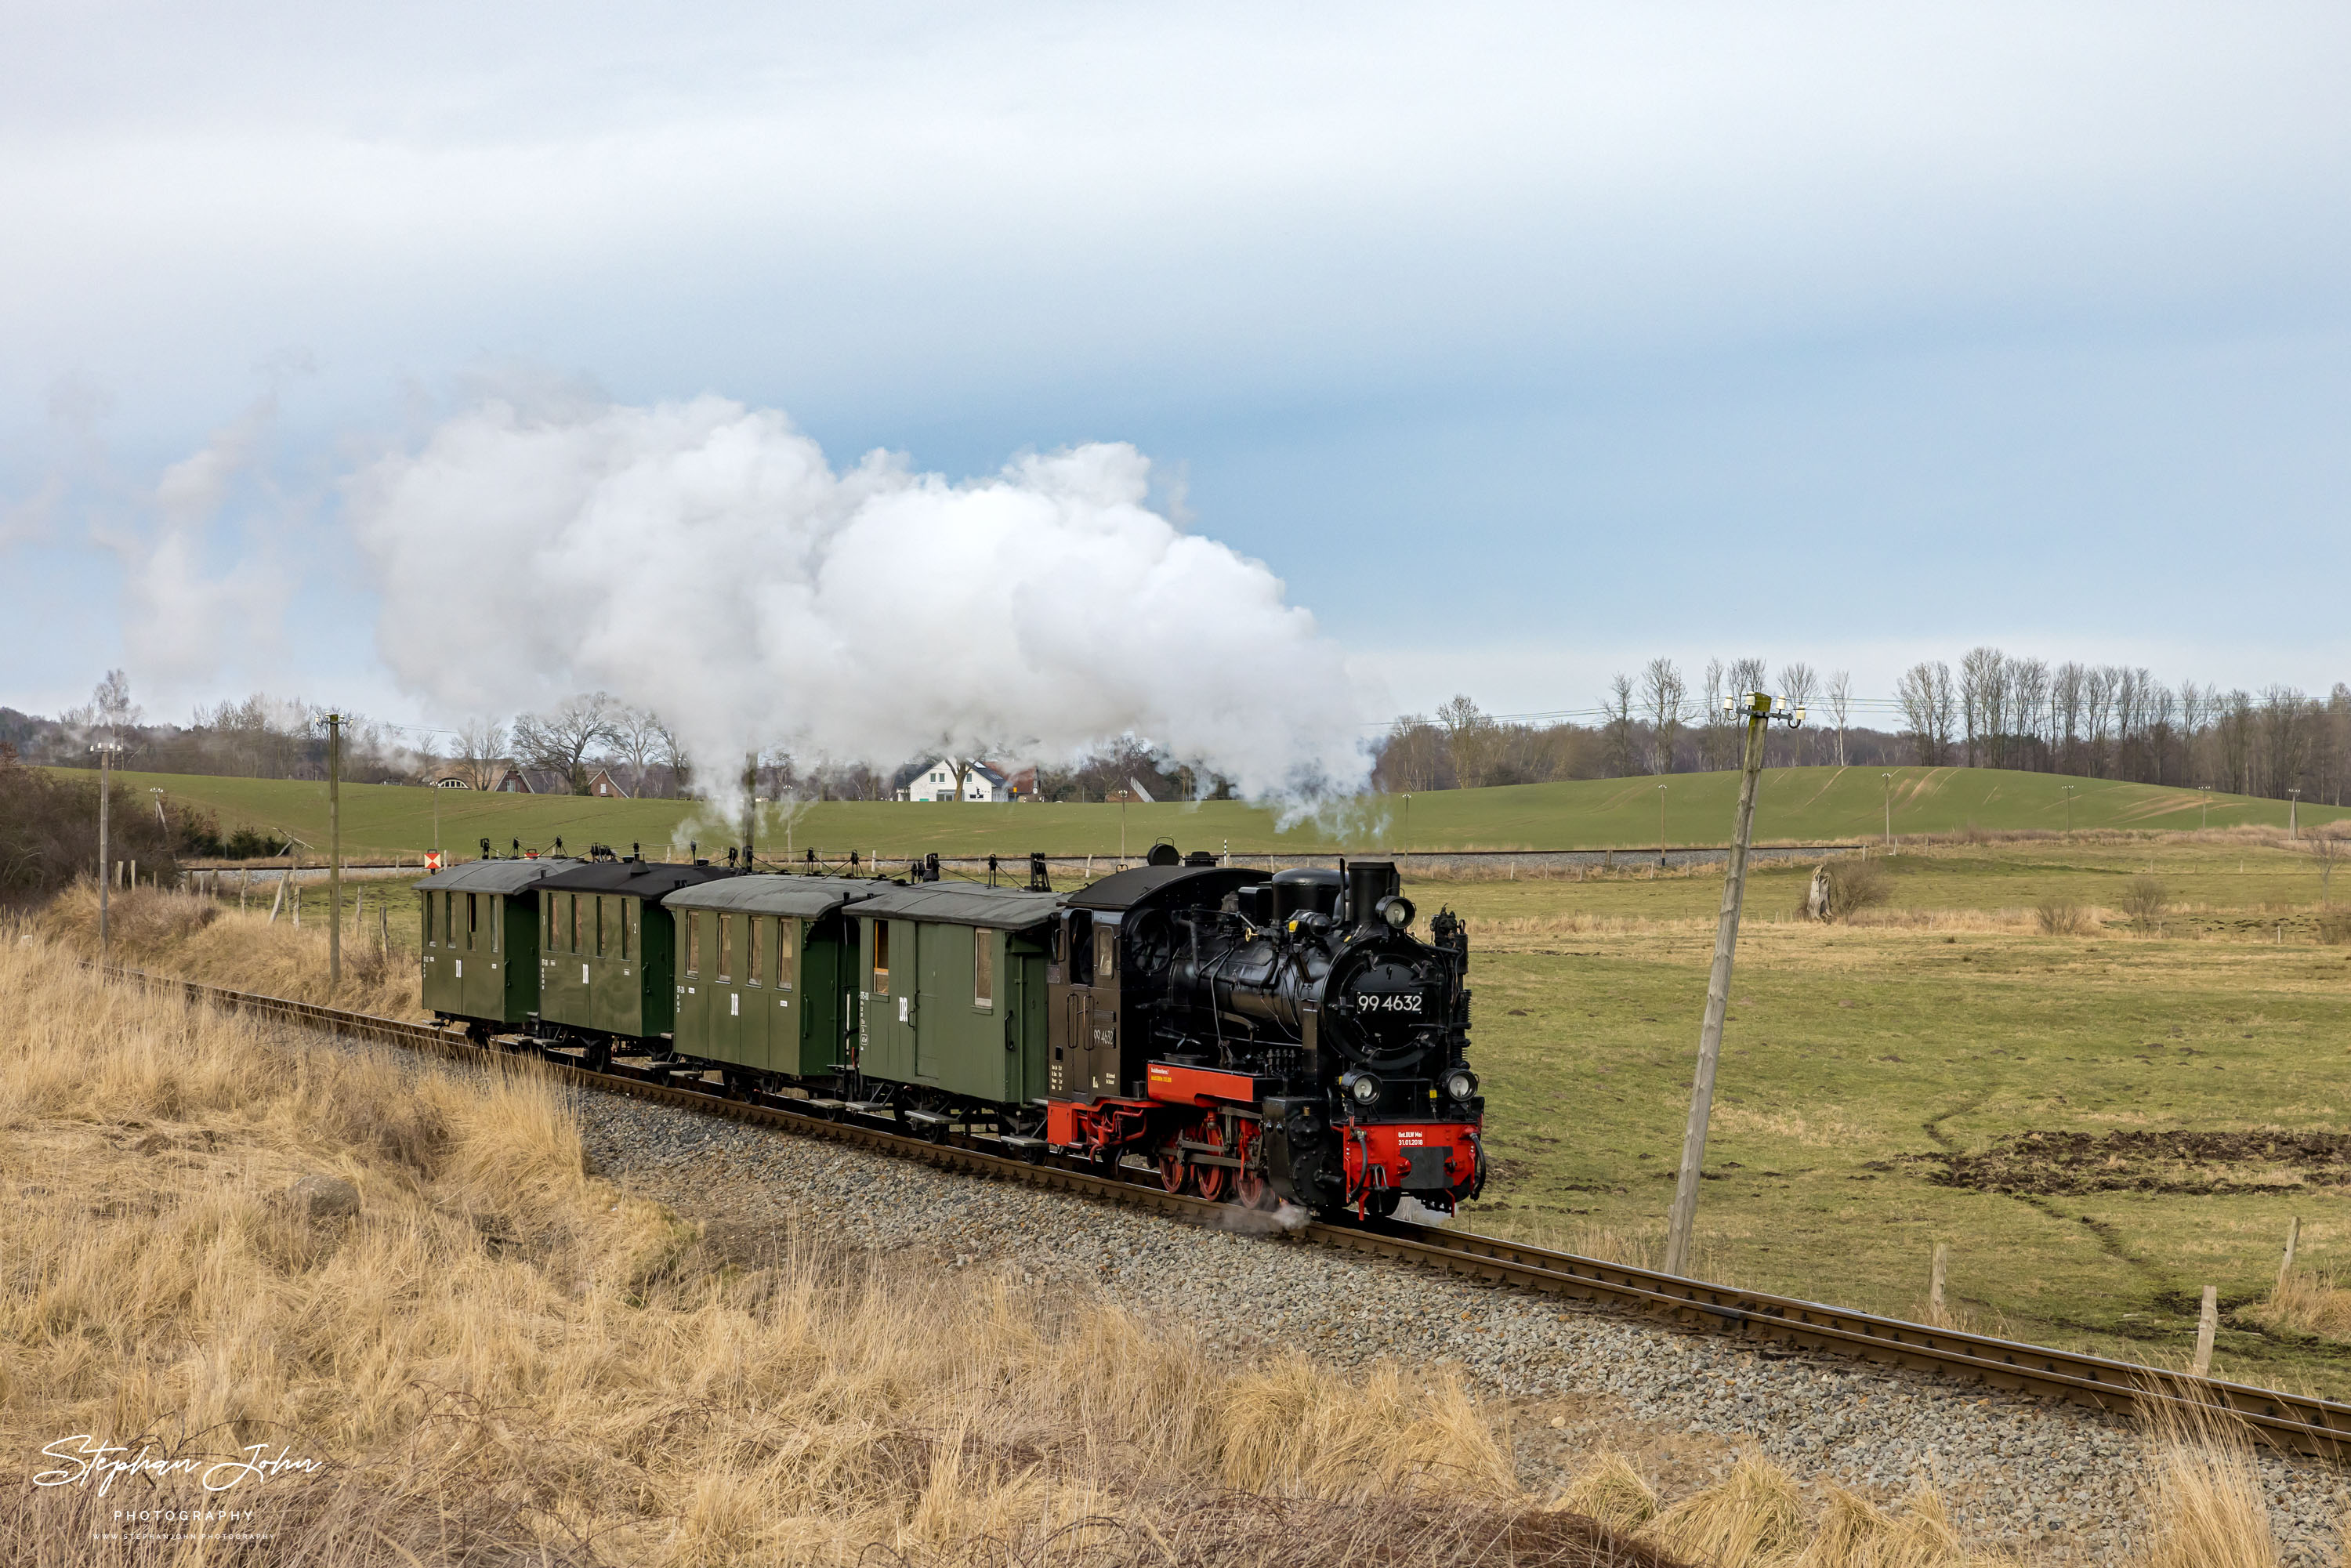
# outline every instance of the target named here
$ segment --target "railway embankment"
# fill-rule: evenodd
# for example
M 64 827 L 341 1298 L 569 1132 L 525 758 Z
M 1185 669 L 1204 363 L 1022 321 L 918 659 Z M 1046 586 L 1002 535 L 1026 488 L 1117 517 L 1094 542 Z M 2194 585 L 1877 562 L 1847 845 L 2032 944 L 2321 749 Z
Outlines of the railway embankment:
M 2076 1406 L 1803 1353 L 1782 1357 L 1611 1312 L 1343 1255 L 1290 1236 L 1203 1230 L 1083 1197 L 942 1172 L 909 1162 L 629 1099 L 590 1095 L 579 1103 L 584 1148 L 612 1181 L 702 1219 L 739 1242 L 808 1230 L 887 1256 L 920 1258 L 983 1293 L 998 1280 L 1105 1297 L 1148 1321 L 1183 1325 L 1222 1361 L 1244 1365 L 1295 1350 L 1360 1376 L 1388 1368 L 1458 1367 L 1506 1418 L 1516 1479 L 1536 1495 L 1559 1496 L 1603 1453 L 1621 1454 L 1668 1503 L 1725 1479 L 1744 1453 L 1761 1453 L 1784 1470 L 1813 1507 L 1842 1488 L 1895 1511 L 1931 1490 L 1964 1540 L 2043 1563 L 2128 1563 L 2147 1550 L 2164 1523 L 2149 1437 L 2134 1421 Z M 2251 1459 L 2283 1562 L 2335 1564 L 2337 1526 L 2351 1506 L 2351 1474 L 2265 1451 Z

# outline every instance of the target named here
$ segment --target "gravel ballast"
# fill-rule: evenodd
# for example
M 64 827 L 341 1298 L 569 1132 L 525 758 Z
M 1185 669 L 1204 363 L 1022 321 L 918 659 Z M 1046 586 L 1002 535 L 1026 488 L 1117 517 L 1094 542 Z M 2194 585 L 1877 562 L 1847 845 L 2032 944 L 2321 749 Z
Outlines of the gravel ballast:
M 828 1241 L 1043 1283 L 1081 1283 L 1155 1320 L 1186 1322 L 1208 1346 L 1245 1356 L 1299 1350 L 1334 1366 L 1456 1364 L 1485 1393 L 1509 1401 L 1520 1478 L 1533 1490 L 1556 1490 L 1583 1459 L 1604 1446 L 1628 1453 L 1669 1498 L 1721 1472 L 1741 1447 L 1758 1447 L 1809 1486 L 1834 1480 L 1890 1503 L 1931 1480 L 1969 1537 L 2053 1562 L 2111 1562 L 2145 1538 L 2143 1442 L 2130 1421 L 2074 1406 L 1807 1354 L 1780 1356 L 1597 1308 L 1337 1252 L 1291 1235 L 1217 1232 L 1104 1201 L 938 1170 L 904 1160 L 626 1098 L 588 1092 L 579 1106 L 590 1161 L 604 1176 L 691 1217 L 759 1228 L 810 1225 Z M 2336 1523 L 2351 1506 L 2351 1481 L 2332 1468 L 2263 1452 L 2258 1458 L 2274 1528 L 2292 1563 L 2334 1563 Z

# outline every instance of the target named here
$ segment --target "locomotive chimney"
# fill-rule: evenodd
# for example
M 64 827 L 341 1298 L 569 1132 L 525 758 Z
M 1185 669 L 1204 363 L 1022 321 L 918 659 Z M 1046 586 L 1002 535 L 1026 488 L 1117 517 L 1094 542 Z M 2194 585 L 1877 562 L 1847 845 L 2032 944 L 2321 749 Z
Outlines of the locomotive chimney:
M 1346 867 L 1346 905 L 1349 923 L 1357 926 L 1368 926 L 1378 920 L 1377 906 L 1382 899 L 1394 895 L 1400 890 L 1400 878 L 1394 862 L 1353 861 Z

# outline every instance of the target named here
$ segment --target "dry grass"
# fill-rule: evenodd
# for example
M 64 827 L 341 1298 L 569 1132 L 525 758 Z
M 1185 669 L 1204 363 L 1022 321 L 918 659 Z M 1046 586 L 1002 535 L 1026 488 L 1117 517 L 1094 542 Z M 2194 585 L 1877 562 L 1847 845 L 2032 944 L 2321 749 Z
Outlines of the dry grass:
M 283 915 L 273 925 L 265 911 L 244 914 L 203 895 L 142 887 L 111 894 L 108 921 L 113 963 L 204 983 L 392 1017 L 422 1018 L 419 968 L 414 953 L 395 944 L 387 955 L 372 931 L 364 937 L 344 932 L 342 986 L 329 987 L 329 935 L 318 925 L 298 929 Z M 89 959 L 98 956 L 98 891 L 86 881 L 62 894 L 36 919 L 34 929 Z
M 0 950 L 0 1176 L 18 1199 L 0 1211 L 0 1426 L 20 1454 L 81 1432 L 183 1453 L 282 1443 L 330 1464 L 325 1479 L 257 1484 L 244 1495 L 278 1544 L 251 1561 L 575 1561 L 683 1563 L 854 1561 L 870 1548 L 917 1560 L 996 1554 L 1039 1562 L 1127 1561 L 1155 1542 L 1180 1562 L 1343 1561 L 1376 1530 L 1416 1561 L 1595 1563 L 1616 1546 L 1596 1525 L 1546 1515 L 1516 1491 L 1503 1438 L 1448 1375 L 1390 1370 L 1351 1383 L 1297 1359 L 1236 1370 L 1211 1363 L 1190 1340 L 1102 1306 L 783 1241 L 746 1252 L 584 1175 L 577 1130 L 559 1091 L 527 1069 L 469 1076 L 315 1045 L 132 985 L 106 985 L 49 943 Z M 90 1491 L 66 1486 L 16 1497 L 16 1560 L 89 1561 Z M 360 1195 L 355 1218 L 314 1220 L 285 1196 L 311 1174 L 341 1176 Z M 141 1506 L 187 1500 L 191 1486 L 141 1489 Z M 197 1561 L 196 1552 L 138 1553 L 120 1561 Z
M 2143 1568 L 2276 1568 L 2282 1554 L 2271 1527 L 2261 1477 L 2253 1462 L 2251 1438 L 2232 1417 L 2209 1407 L 2155 1406 L 2147 1419 L 2150 1443 L 2149 1502 L 2155 1531 Z M 2185 1378 L 2179 1387 L 2193 1387 Z
M 2265 1329 L 2351 1342 L 2351 1291 L 2340 1288 L 2333 1275 L 2297 1272 L 2275 1284 L 2265 1301 L 2247 1313 Z
M 132 985 L 106 983 L 42 940 L 0 951 L 0 1433 L 24 1455 L 79 1432 L 176 1455 L 282 1444 L 328 1469 L 225 1493 L 264 1541 L 108 1541 L 111 1509 L 202 1500 L 188 1481 L 19 1490 L 0 1498 L 12 1561 L 66 1563 L 626 1563 L 1217 1564 L 1457 1563 L 1751 1568 L 1950 1568 L 1970 1558 L 1930 1493 L 1891 1511 L 1835 1491 L 1810 1505 L 1785 1472 L 1750 1454 L 1722 1482 L 1666 1506 L 1624 1458 L 1603 1455 L 1551 1509 L 1519 1492 L 1499 1424 L 1443 1370 L 1385 1368 L 1349 1380 L 1296 1358 L 1239 1367 L 1211 1360 L 1183 1333 L 1072 1296 L 831 1250 L 807 1238 L 717 1236 L 584 1174 L 577 1127 L 561 1091 L 523 1065 L 475 1074 L 340 1050 Z M 2270 1561 L 2201 1552 L 2267 1529 L 2240 1455 L 2174 1436 L 2155 1458 L 2165 1552 L 2149 1565 Z M 357 1188 L 355 1216 L 315 1218 L 287 1197 L 298 1179 L 324 1173 Z

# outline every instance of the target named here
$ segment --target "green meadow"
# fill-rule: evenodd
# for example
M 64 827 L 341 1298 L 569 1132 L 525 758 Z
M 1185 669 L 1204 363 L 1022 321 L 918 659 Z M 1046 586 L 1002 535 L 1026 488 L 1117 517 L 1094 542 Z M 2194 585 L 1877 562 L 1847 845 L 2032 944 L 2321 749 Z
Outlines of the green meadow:
M 1161 837 L 1185 847 L 1250 853 L 1346 851 L 1636 847 L 1659 842 L 1662 796 L 1664 841 L 1676 845 L 1721 844 L 1729 836 L 1739 776 L 1728 771 L 1360 798 L 1285 823 L 1274 811 L 1239 802 L 996 805 L 836 801 L 762 810 L 758 839 L 762 858 L 784 850 L 873 853 L 1139 855 Z M 1889 808 L 1896 835 L 1941 835 L 1967 830 L 2183 829 L 2287 825 L 2287 803 L 2179 789 L 1987 769 L 1807 768 L 1767 770 L 1760 789 L 1756 830 L 1759 841 L 1845 842 L 1882 838 Z M 559 836 L 574 850 L 592 841 L 672 849 L 739 841 L 740 830 L 698 802 L 489 794 L 388 785 L 347 785 L 342 791 L 342 841 L 354 854 L 415 854 L 432 847 L 478 854 L 478 840 L 546 849 Z M 323 783 L 130 772 L 124 782 L 214 812 L 225 831 L 245 824 L 286 833 L 323 852 L 329 826 Z M 2318 823 L 2351 813 L 2305 802 L 2300 820 Z
M 1819 925 L 1794 915 L 1807 868 L 1765 868 L 1753 880 L 1737 960 L 1696 1239 L 1698 1272 L 1744 1285 L 1912 1317 L 1925 1312 L 1934 1245 L 1950 1246 L 1947 1308 L 1967 1326 L 2179 1366 L 2191 1352 L 2201 1288 L 2217 1285 L 2223 1312 L 2215 1367 L 2221 1375 L 2351 1397 L 2351 1357 L 2341 1343 L 2262 1325 L 2290 1218 L 2300 1218 L 2302 1266 L 2351 1278 L 2351 946 L 2322 942 L 2319 866 L 2279 835 L 2215 831 L 2172 840 L 1949 844 L 1885 858 L 1892 896 L 1849 925 Z M 1719 874 L 1415 883 L 1424 911 L 1449 904 L 1472 920 L 1476 1061 L 1489 1096 L 1489 1148 L 1499 1175 L 1466 1224 L 1644 1263 L 1658 1259 L 1689 1094 L 1720 889 Z M 2146 935 L 2116 907 L 2135 879 L 2160 881 L 2166 907 Z M 2044 899 L 2076 902 L 2087 918 L 2077 935 L 2044 935 L 2035 910 Z M 2351 903 L 2349 874 L 2332 889 L 2335 908 Z

